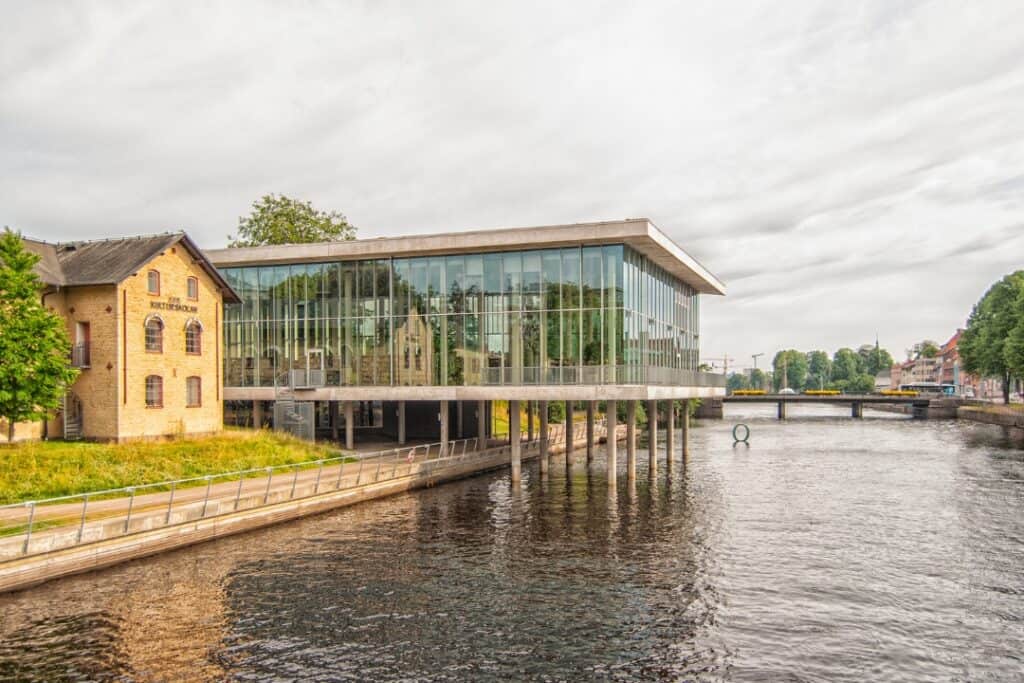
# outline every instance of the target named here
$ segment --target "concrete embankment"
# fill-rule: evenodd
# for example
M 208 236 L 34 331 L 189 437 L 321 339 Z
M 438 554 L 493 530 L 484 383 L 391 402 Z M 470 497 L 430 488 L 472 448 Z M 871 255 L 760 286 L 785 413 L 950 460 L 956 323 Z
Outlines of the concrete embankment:
M 957 418 L 982 423 L 1024 429 L 1024 410 L 1009 408 L 1004 408 L 1000 406 L 962 406 L 957 411 Z
M 133 518 L 131 533 L 123 534 L 124 520 L 116 520 L 96 527 L 97 535 L 75 545 L 13 559 L 0 564 L 0 592 L 24 589 L 54 579 L 94 570 L 170 550 L 332 510 L 337 508 L 508 467 L 510 453 L 505 449 L 493 454 L 481 453 L 466 460 L 447 464 L 423 463 L 410 466 L 406 475 L 366 484 L 316 494 L 312 483 L 306 482 L 277 502 L 273 496 L 264 506 L 262 496 L 254 491 L 251 496 L 243 494 L 240 506 L 234 498 L 187 505 L 174 513 L 179 516 L 166 525 L 162 512 L 142 513 Z M 73 529 L 57 529 L 40 534 L 36 542 L 46 543 L 48 535 L 56 548 L 62 535 L 78 533 Z M 522 460 L 538 458 L 540 447 L 523 445 Z M 564 453 L 564 443 L 551 443 L 549 453 Z M 585 449 L 586 440 L 574 439 L 577 456 Z M 625 438 L 625 427 L 620 425 L 617 433 L 620 440 Z M 199 505 L 212 507 L 201 515 Z M 11 538 L 7 543 L 21 543 L 20 539 Z

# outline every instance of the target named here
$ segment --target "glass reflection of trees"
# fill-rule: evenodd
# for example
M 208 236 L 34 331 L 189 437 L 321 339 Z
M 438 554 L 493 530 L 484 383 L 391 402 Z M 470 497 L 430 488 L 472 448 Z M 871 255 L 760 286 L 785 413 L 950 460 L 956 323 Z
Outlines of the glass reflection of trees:
M 697 364 L 697 298 L 692 289 L 667 274 L 638 253 L 620 244 L 511 252 L 234 268 L 223 271 L 244 302 L 225 307 L 225 375 L 229 386 L 273 386 L 275 377 L 292 370 L 322 365 L 328 385 L 464 385 L 510 383 L 596 383 L 629 380 L 621 373 L 646 365 L 694 370 Z

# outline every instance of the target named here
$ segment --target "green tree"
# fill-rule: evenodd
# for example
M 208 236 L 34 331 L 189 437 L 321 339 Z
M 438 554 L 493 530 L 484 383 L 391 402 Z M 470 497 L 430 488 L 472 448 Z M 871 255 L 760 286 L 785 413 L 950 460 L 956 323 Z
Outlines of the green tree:
M 913 350 L 913 354 L 915 359 L 926 358 L 934 358 L 940 354 L 940 348 L 937 343 L 931 340 L 924 340 L 914 345 Z
M 1024 286 L 1024 269 L 1006 276 L 990 288 L 973 308 L 964 331 L 958 343 L 959 354 L 966 372 L 989 377 L 999 377 L 1002 382 L 1004 402 L 1008 403 L 1012 376 L 1017 366 L 1016 352 L 1019 335 L 1017 328 L 1024 320 L 1024 312 L 1020 304 Z
M 735 372 L 729 374 L 727 381 L 727 388 L 730 393 L 736 391 L 750 388 L 749 380 L 745 374 Z
M 15 423 L 44 419 L 58 409 L 67 386 L 76 378 L 77 372 L 69 363 L 70 342 L 62 319 L 42 306 L 40 296 L 43 286 L 33 269 L 40 257 L 25 250 L 19 235 L 6 228 L 0 238 L 0 416 L 7 421 L 8 441 L 13 441 Z
M 833 357 L 832 364 L 832 378 L 834 382 L 849 381 L 855 378 L 864 372 L 862 368 L 862 361 L 860 357 L 856 352 L 849 348 L 844 347 L 836 351 Z
M 1005 361 L 1011 374 L 1018 377 L 1024 377 L 1024 287 L 1016 300 L 1016 308 L 1018 319 L 1016 324 L 1010 334 L 1005 351 Z
M 831 382 L 831 361 L 825 351 L 812 351 L 807 354 L 808 368 L 808 372 L 807 387 L 813 389 L 822 389 Z
M 337 211 L 326 212 L 314 209 L 310 202 L 293 199 L 283 195 L 270 194 L 253 203 L 251 215 L 239 218 L 238 232 L 237 236 L 229 236 L 229 247 L 248 247 L 255 246 L 340 241 L 355 239 L 356 228 L 349 224 L 345 216 Z
M 807 378 L 808 368 L 807 358 L 805 354 L 793 349 L 777 352 L 773 360 L 773 366 L 775 381 L 774 388 L 777 392 L 783 388 L 790 388 L 796 391 L 801 391 L 805 386 Z
M 849 380 L 845 381 L 843 389 L 846 393 L 857 394 L 863 394 L 872 393 L 875 387 L 874 382 L 875 378 L 872 374 L 862 373 Z
M 858 355 L 861 359 L 861 366 L 865 373 L 875 376 L 884 371 L 888 371 L 892 366 L 894 362 L 890 353 L 886 350 L 881 348 L 876 340 L 875 345 L 866 344 L 861 346 L 858 350 Z
M 769 385 L 768 379 L 764 371 L 758 368 L 756 368 L 751 371 L 750 378 L 750 384 L 751 388 L 765 390 Z

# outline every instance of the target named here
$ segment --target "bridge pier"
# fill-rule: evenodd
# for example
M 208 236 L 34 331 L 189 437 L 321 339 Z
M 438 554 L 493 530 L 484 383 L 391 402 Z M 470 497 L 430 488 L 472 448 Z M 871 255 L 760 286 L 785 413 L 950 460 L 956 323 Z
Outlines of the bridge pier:
M 589 466 L 593 459 L 595 427 L 595 421 L 596 401 L 588 401 L 586 407 L 586 461 Z
M 778 401 L 778 419 L 782 420 L 786 419 L 787 415 L 787 403 L 784 401 Z
M 508 404 L 509 416 L 510 447 L 511 453 L 510 459 L 511 479 L 513 486 L 519 486 L 521 479 L 521 437 L 520 408 L 518 400 L 510 400 Z M 442 406 L 446 403 L 442 401 Z
M 658 403 L 656 400 L 650 400 L 647 405 L 648 421 L 648 429 L 649 435 L 648 439 L 649 445 L 649 475 L 654 477 L 657 473 L 658 466 L 657 453 L 658 431 L 658 417 L 657 413 Z
M 573 429 L 574 418 L 573 409 L 573 402 L 567 400 L 565 403 L 565 454 L 566 468 L 570 467 L 573 463 L 574 430 Z
M 627 480 L 635 482 L 636 477 L 636 400 L 628 400 L 626 414 L 627 426 Z
M 854 401 L 851 405 L 851 413 L 853 418 L 859 419 L 863 418 L 863 403 Z
M 690 416 L 690 409 L 691 405 L 690 400 L 685 400 L 683 403 L 683 411 L 681 423 L 682 456 L 684 461 L 689 457 L 689 438 Z
M 607 473 L 609 490 L 614 490 L 617 486 L 617 441 L 616 437 L 617 419 L 617 405 L 615 400 L 608 400 L 606 406 L 606 416 L 608 432 L 608 437 L 606 445 L 607 459 Z
M 675 456 L 674 451 L 675 412 L 675 401 L 671 399 L 667 403 L 666 430 L 666 469 L 667 473 L 671 473 L 673 468 L 673 461 Z
M 549 444 L 548 405 L 547 401 L 538 401 L 538 407 L 540 414 L 540 442 L 539 447 L 540 473 L 545 476 L 548 473 L 549 459 Z

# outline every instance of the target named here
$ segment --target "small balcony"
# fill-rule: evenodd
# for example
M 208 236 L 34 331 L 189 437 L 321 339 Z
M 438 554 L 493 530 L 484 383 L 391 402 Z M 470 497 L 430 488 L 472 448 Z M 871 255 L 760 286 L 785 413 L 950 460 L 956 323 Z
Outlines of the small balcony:
M 90 342 L 80 342 L 72 346 L 70 356 L 71 366 L 78 368 L 89 368 L 91 359 L 90 354 Z

